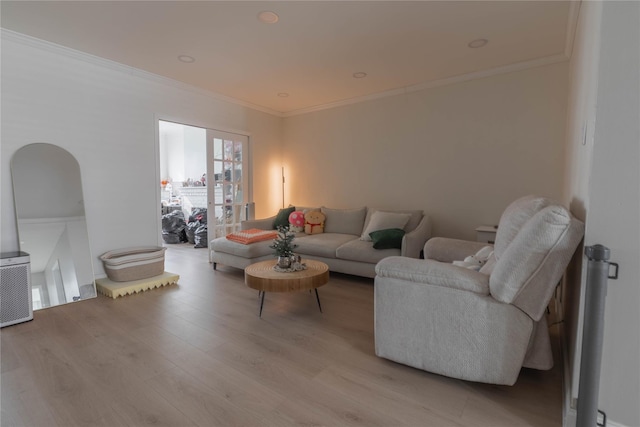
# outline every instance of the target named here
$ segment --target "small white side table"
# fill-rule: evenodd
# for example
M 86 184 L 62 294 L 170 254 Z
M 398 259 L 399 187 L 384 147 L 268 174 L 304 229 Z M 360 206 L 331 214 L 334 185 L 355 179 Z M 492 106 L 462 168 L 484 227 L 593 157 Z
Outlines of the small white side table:
M 497 230 L 497 226 L 481 225 L 483 226 L 479 226 L 475 229 L 476 233 L 476 241 L 481 242 L 492 244 L 494 244 Z

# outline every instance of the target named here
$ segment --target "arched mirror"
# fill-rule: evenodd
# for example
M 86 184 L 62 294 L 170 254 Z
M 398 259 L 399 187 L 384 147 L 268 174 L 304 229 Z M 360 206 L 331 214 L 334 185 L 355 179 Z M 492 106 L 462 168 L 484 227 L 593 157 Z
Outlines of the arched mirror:
M 79 165 L 72 154 L 58 146 L 42 143 L 37 143 L 24 146 L 15 153 L 11 162 L 11 169 L 20 246 L 20 250 L 30 254 L 34 310 L 94 297 L 96 293 L 85 214 L 81 177 Z

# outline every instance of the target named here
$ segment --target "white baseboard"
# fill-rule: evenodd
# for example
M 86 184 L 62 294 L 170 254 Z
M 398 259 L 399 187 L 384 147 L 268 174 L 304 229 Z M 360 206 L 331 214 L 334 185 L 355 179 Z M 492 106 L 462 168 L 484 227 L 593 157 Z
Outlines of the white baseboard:
M 563 426 L 576 426 L 577 418 L 577 413 L 576 409 L 572 408 L 567 408 L 569 409 L 564 413 L 563 422 Z M 630 427 L 623 424 L 618 423 L 607 418 L 606 427 Z
M 566 335 L 564 323 L 559 323 L 560 352 L 563 365 L 563 381 L 562 385 L 563 393 L 563 400 L 562 411 L 563 427 L 576 427 L 577 417 L 577 413 L 574 405 L 572 405 L 572 394 L 571 387 L 572 381 L 570 375 L 570 371 L 571 371 L 569 363 L 568 351 L 566 347 Z
M 563 427 L 575 427 L 577 422 L 577 413 L 575 409 L 571 408 L 564 408 L 563 406 Z

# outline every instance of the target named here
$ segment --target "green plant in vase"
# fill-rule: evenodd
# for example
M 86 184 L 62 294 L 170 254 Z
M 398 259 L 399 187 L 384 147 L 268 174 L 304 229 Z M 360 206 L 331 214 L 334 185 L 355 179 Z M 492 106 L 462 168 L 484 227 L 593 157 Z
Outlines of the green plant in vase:
M 294 254 L 293 251 L 298 245 L 292 243 L 295 237 L 294 233 L 290 231 L 288 226 L 278 226 L 278 235 L 271 245 L 269 247 L 275 250 L 275 253 L 278 258 L 278 266 L 281 268 L 290 268 L 292 260 Z

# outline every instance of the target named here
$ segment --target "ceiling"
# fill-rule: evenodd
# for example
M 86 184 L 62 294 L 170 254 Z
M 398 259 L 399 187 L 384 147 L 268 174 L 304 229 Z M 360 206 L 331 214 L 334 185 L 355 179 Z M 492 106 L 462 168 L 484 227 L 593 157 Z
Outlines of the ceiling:
M 179 81 L 277 113 L 293 114 L 400 90 L 409 90 L 455 78 L 492 72 L 491 70 L 542 64 L 551 60 L 565 60 L 570 49 L 578 3 L 559 1 L 281 1 L 3 1 L 1 6 L 1 27 Z M 276 24 L 261 23 L 256 16 L 262 11 L 273 11 L 280 17 Z M 489 40 L 483 48 L 469 48 L 468 43 L 477 39 Z M 196 62 L 185 63 L 178 60 L 179 55 L 192 56 Z M 353 78 L 357 72 L 367 73 L 365 78 Z

